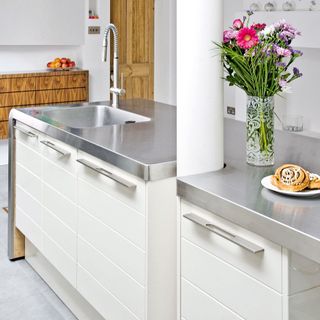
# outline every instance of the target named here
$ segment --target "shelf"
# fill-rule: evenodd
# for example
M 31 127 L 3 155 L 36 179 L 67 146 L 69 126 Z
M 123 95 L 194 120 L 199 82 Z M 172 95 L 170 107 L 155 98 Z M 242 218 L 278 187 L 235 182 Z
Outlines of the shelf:
M 271 12 L 261 11 L 257 11 L 251 18 L 251 22 L 265 23 L 268 25 L 276 22 L 282 19 L 284 19 L 298 29 L 302 34 L 302 36 L 296 38 L 294 42 L 294 47 L 309 48 L 320 48 L 320 37 L 316 32 L 320 19 L 320 11 L 275 11 Z M 243 12 L 238 12 L 236 17 L 243 17 L 247 13 Z

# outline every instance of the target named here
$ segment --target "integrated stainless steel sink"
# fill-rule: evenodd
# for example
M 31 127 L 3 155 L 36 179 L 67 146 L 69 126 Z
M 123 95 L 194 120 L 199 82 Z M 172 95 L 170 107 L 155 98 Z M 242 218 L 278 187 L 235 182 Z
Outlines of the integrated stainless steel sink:
M 56 122 L 68 127 L 80 129 L 83 128 L 89 128 L 102 127 L 112 125 L 145 122 L 150 121 L 150 118 L 145 117 L 137 114 L 107 106 L 101 105 L 93 105 L 91 106 L 75 107 L 57 108 L 53 110 L 44 110 L 40 113 L 38 117 L 47 122 L 51 121 Z

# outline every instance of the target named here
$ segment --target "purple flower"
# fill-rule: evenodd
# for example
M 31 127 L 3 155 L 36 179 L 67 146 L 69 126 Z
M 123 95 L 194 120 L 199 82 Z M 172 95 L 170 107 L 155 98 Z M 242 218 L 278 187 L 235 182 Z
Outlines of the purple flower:
M 286 66 L 286 64 L 282 62 L 277 62 L 276 65 L 278 68 L 285 68 Z
M 248 10 L 246 11 L 248 16 L 250 16 L 254 14 L 255 13 L 251 10 Z
M 293 55 L 298 56 L 302 56 L 303 54 L 303 52 L 299 50 L 296 50 L 292 49 L 291 51 Z
M 302 77 L 303 75 L 298 68 L 294 67 L 293 70 L 294 75 L 297 77 Z
M 289 57 L 293 54 L 292 53 L 289 49 L 283 48 L 277 45 L 276 46 L 275 44 L 274 49 L 278 56 L 287 57 Z
M 238 32 L 234 30 L 225 30 L 223 34 L 223 41 L 224 43 L 228 43 L 229 42 L 237 37 Z

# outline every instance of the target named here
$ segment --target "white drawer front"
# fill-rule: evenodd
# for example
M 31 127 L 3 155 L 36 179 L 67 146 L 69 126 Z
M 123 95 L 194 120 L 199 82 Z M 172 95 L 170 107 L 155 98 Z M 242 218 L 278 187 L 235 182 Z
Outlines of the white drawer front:
M 43 244 L 42 238 L 43 239 L 41 227 L 34 222 L 29 216 L 24 213 L 22 209 L 18 206 L 16 208 L 16 227 L 42 252 Z
M 137 320 L 139 319 L 116 298 L 108 291 L 104 288 L 85 270 L 82 267 L 78 266 L 77 281 L 77 289 L 83 296 L 105 319 L 110 320 Z
M 61 247 L 46 234 L 44 232 L 43 237 L 43 251 L 42 251 L 44 255 L 52 264 L 65 278 L 67 280 L 75 287 L 76 285 L 76 276 L 77 268 L 76 261 L 71 258 Z
M 21 187 L 25 190 L 33 197 L 41 202 L 42 200 L 42 183 L 40 179 L 40 177 L 36 176 L 24 167 L 20 166 L 22 165 L 17 164 L 16 167 L 16 184 Z
M 17 128 L 21 128 L 21 130 L 17 129 L 15 129 L 15 136 L 16 140 L 28 146 L 36 151 L 39 151 L 39 144 L 38 142 L 40 138 L 41 140 L 41 133 L 36 130 L 21 123 L 17 122 Z
M 145 212 L 145 188 L 145 181 L 134 176 L 122 170 L 103 161 L 85 153 L 78 150 L 78 159 L 83 159 L 89 161 L 98 167 L 110 172 L 136 185 L 136 189 L 130 189 L 107 177 L 87 167 L 82 164 L 78 163 L 78 171 L 79 177 L 86 181 L 87 181 L 97 188 L 102 190 L 109 194 L 113 197 L 125 203 L 136 210 L 144 214 Z
M 88 242 L 97 250 L 110 259 L 111 261 L 122 269 L 143 286 L 145 283 L 145 253 L 140 249 L 119 234 L 103 224 L 102 222 L 91 216 L 83 210 L 79 208 L 79 227 L 78 232 L 79 236 Z
M 77 252 L 77 234 L 68 227 L 60 220 L 53 214 L 44 208 L 43 213 L 43 231 L 47 234 L 53 239 L 55 239 L 55 242 L 68 254 L 74 259 L 76 260 Z
M 70 228 L 75 232 L 77 227 L 77 207 L 75 203 L 66 198 L 59 192 L 54 189 L 53 189 L 46 184 L 43 185 L 43 205 Z
M 30 147 L 23 143 L 21 143 L 17 141 L 16 146 L 16 160 L 17 164 L 21 164 L 22 165 L 35 175 L 37 176 L 41 176 L 41 155 L 32 148 L 32 146 Z
M 207 211 L 201 209 L 183 201 L 181 207 L 182 211 L 182 215 L 192 213 L 199 217 L 203 218 L 211 224 L 217 226 L 223 230 L 243 238 L 263 248 L 264 252 L 254 254 L 222 237 L 183 217 L 181 218 L 182 228 L 182 236 L 192 242 L 230 264 L 269 286 L 279 292 L 283 291 L 282 290 L 281 276 L 282 264 L 281 248 L 280 246 L 229 222 Z
M 123 236 L 131 241 L 142 249 L 145 249 L 146 230 L 145 229 L 145 217 L 119 200 L 115 199 L 105 192 L 98 189 L 81 179 L 78 179 L 78 197 L 79 205 L 95 217 L 111 228 L 118 232 Z
M 213 298 L 229 308 L 234 312 L 247 320 L 282 320 L 282 299 L 280 294 L 260 283 L 246 274 L 240 271 L 199 247 L 182 238 L 181 249 L 181 267 L 182 277 L 191 282 Z
M 43 181 L 59 192 L 72 201 L 76 203 L 76 182 L 77 180 L 74 175 L 73 175 L 59 166 L 50 161 L 43 157 Z
M 220 303 L 202 291 L 197 288 L 189 282 L 183 279 L 182 278 L 181 285 L 181 315 L 183 319 L 192 320 L 211 320 L 215 319 L 220 320 L 245 320 L 234 313 L 230 310 L 225 307 Z
M 145 298 L 145 292 L 144 288 L 123 271 L 91 246 L 85 241 L 79 238 L 78 247 L 78 264 L 85 269 L 107 290 L 129 309 L 140 319 L 144 319 L 145 305 L 144 296 Z
M 28 215 L 37 225 L 42 226 L 42 207 L 40 202 L 33 197 L 21 187 L 18 184 L 16 187 L 16 205 L 22 209 L 26 215 Z
M 46 136 L 39 140 L 39 144 L 42 156 L 48 160 L 52 161 L 55 165 L 59 166 L 70 173 L 76 175 L 76 169 L 77 149 L 62 142 Z M 66 155 L 61 154 L 59 151 L 67 153 Z M 43 144 L 49 142 L 49 146 L 45 144 Z M 58 149 L 56 150 L 52 148 Z

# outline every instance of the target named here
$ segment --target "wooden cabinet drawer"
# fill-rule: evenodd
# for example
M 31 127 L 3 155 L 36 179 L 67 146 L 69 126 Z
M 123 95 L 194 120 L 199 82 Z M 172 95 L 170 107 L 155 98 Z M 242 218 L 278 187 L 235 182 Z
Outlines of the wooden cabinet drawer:
M 78 201 L 79 205 L 93 216 L 109 227 L 120 233 L 122 236 L 131 241 L 136 245 L 143 250 L 145 250 L 146 233 L 145 224 L 145 216 L 121 202 L 112 197 L 108 194 L 96 188 L 82 179 L 78 179 Z
M 245 320 L 233 312 L 229 309 L 225 307 L 220 303 L 198 288 L 189 282 L 182 278 L 181 285 L 181 318 L 191 320 L 211 320 L 215 319 L 220 320 Z
M 182 239 L 181 244 L 181 272 L 182 278 L 190 282 L 215 300 L 219 301 L 222 305 L 226 306 L 241 317 L 247 320 L 282 320 L 282 296 L 277 292 L 257 281 L 245 273 L 237 269 L 196 245 L 187 240 Z
M 186 202 L 182 200 L 181 206 L 182 214 L 181 222 L 182 226 L 181 231 L 183 239 L 184 238 L 219 258 L 238 269 L 248 274 L 279 292 L 282 292 L 282 280 L 281 276 L 282 264 L 282 252 L 280 246 L 259 236 L 207 211 Z M 182 216 L 190 213 L 197 215 L 195 216 L 205 219 L 210 224 L 219 228 L 224 232 L 238 236 L 264 249 L 264 251 L 255 254 L 232 242 L 191 221 Z
M 78 263 L 83 268 L 103 287 L 121 302 L 124 306 L 130 310 L 140 319 L 144 319 L 145 307 L 145 288 L 139 284 L 123 271 L 91 246 L 85 241 L 79 238 L 78 247 Z M 108 298 L 106 296 L 106 304 L 109 304 Z
M 36 78 L 36 86 L 37 90 L 50 90 L 55 89 L 76 88 L 83 88 L 87 86 L 87 75 L 85 74 L 74 74 L 76 75 L 56 76 L 50 76 L 40 77 Z
M 6 139 L 8 136 L 8 121 L 0 121 L 0 139 Z
M 123 237 L 117 232 L 105 225 L 99 220 L 93 217 L 85 211 L 79 208 L 78 236 L 87 242 L 98 251 L 129 275 L 144 287 L 146 277 L 145 266 L 145 253 L 131 242 Z
M 30 77 L 22 78 L 24 77 L 20 78 L 2 79 L 0 79 L 0 93 L 14 92 L 23 91 L 30 91 L 35 90 L 36 84 L 35 78 L 34 77 Z
M 88 161 L 98 168 L 101 168 L 115 175 L 120 177 L 133 184 L 136 188 L 128 188 L 113 180 L 91 169 L 80 163 L 78 163 L 78 176 L 82 179 L 88 182 L 96 188 L 107 193 L 112 197 L 123 202 L 132 208 L 145 215 L 146 199 L 146 185 L 144 181 L 106 162 L 96 158 L 82 151 L 78 151 L 78 159 Z
M 82 88 L 72 88 L 74 89 L 69 89 L 49 90 L 37 91 L 35 95 L 35 102 L 37 105 L 55 103 L 81 102 L 87 100 L 87 93 L 86 89 Z
M 10 106 L 12 107 L 19 106 L 34 105 L 36 102 L 36 95 L 35 91 L 30 91 L 26 92 L 6 93 L 0 93 L 0 107 L 5 107 Z

